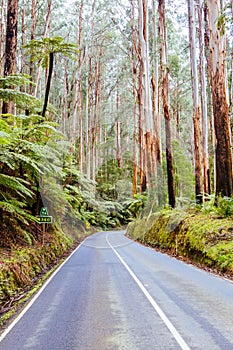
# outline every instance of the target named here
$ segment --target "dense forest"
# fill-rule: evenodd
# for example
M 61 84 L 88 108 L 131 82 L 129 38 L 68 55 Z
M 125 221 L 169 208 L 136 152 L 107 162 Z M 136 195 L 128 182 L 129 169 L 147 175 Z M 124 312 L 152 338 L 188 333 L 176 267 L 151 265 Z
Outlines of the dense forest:
M 70 233 L 77 231 L 84 232 L 85 227 L 93 226 L 105 228 L 125 225 L 138 215 L 143 208 L 144 216 L 165 207 L 176 208 L 196 205 L 203 206 L 211 201 L 215 207 L 220 202 L 225 211 L 232 213 L 232 163 L 231 126 L 233 98 L 233 54 L 232 29 L 233 5 L 231 1 L 209 0 L 204 1 L 124 0 L 113 1 L 103 0 L 70 1 L 50 0 L 1 0 L 0 25 L 0 112 L 0 208 L 1 224 L 0 245 L 6 248 L 19 243 L 28 244 L 43 240 L 43 230 L 61 229 Z M 40 225 L 37 218 L 42 207 L 46 207 L 53 220 L 53 225 Z

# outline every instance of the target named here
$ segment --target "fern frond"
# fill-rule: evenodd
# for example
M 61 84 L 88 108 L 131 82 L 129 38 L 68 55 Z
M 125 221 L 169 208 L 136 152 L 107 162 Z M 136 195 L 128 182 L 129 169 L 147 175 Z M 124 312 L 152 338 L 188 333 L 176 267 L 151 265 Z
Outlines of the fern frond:
M 10 140 L 9 141 L 10 135 L 10 134 L 4 131 L 0 131 L 0 145 L 9 144 Z
M 18 86 L 23 86 L 26 84 L 30 85 L 28 84 L 37 85 L 31 81 L 29 75 L 15 74 L 16 75 L 12 75 L 1 77 L 0 78 L 0 86 L 1 88 L 5 88 L 13 86 L 15 87 Z
M 12 201 L 0 201 L 0 206 L 1 210 L 15 217 L 21 221 L 23 223 L 27 225 L 29 224 L 29 221 L 37 222 L 37 218 L 31 215 L 26 211 L 22 208 L 21 202 L 14 200 L 10 200 Z
M 34 106 L 38 105 L 41 106 L 41 101 L 40 101 L 33 96 L 29 94 L 17 90 L 9 89 L 4 89 L 0 88 L 0 99 L 7 102 L 10 101 L 14 101 L 18 106 L 23 108 L 24 107 L 29 105 L 30 106 Z
M 12 176 L 4 174 L 0 174 L 0 185 L 12 190 L 16 192 L 22 196 L 32 197 L 33 192 L 29 190 L 25 185 L 25 184 L 29 185 L 30 184 L 26 181 L 17 177 Z

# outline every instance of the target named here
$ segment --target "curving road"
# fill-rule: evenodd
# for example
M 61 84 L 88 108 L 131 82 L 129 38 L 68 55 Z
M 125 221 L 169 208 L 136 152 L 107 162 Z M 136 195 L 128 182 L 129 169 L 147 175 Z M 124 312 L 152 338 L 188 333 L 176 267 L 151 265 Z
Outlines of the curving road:
M 175 259 L 133 242 L 124 236 L 124 231 L 118 232 L 101 232 L 93 235 L 87 239 L 83 243 L 59 269 L 34 298 L 22 313 L 0 337 L 0 350 L 155 350 L 189 350 L 233 350 L 233 283 L 205 272 Z

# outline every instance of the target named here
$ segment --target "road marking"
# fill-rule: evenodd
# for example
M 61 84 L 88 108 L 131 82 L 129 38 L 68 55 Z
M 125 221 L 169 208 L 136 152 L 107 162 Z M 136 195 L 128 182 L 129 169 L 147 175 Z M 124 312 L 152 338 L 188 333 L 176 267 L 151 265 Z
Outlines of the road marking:
M 86 241 L 84 240 L 71 254 L 53 273 L 39 290 L 31 300 L 22 311 L 18 316 L 5 330 L 0 336 L 0 343 L 13 328 L 20 320 L 30 308 L 38 298 L 47 286 L 59 271 L 63 266 L 72 256 L 83 244 Z
M 105 238 L 106 238 L 106 241 L 110 247 L 117 256 L 126 269 L 137 284 L 152 306 L 165 324 L 173 336 L 176 340 L 182 350 L 191 350 L 190 348 L 176 329 L 158 305 L 153 298 L 149 293 L 142 283 L 135 274 L 126 263 L 120 255 L 116 250 L 111 244 L 109 241 L 109 237 L 108 239 L 109 234 L 107 234 Z

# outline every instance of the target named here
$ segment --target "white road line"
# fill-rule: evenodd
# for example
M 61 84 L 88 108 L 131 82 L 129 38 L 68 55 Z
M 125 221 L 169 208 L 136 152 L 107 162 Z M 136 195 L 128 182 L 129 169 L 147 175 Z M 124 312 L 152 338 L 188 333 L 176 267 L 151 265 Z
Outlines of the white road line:
M 22 311 L 18 316 L 18 317 L 14 319 L 14 320 L 5 330 L 0 336 L 0 343 L 13 328 L 20 320 L 30 308 L 41 294 L 47 286 L 59 271 L 63 266 L 72 256 L 83 244 L 86 241 L 84 240 L 71 254 L 54 272 L 45 283 L 39 290 L 31 300 Z
M 109 241 L 108 235 L 106 235 L 106 241 L 117 256 L 126 269 L 137 284 L 146 297 L 160 317 L 176 340 L 182 350 L 191 350 L 190 348 L 176 329 L 161 309 L 146 289 L 142 283 L 135 274 L 126 263 L 120 255 L 116 250 L 111 244 Z

